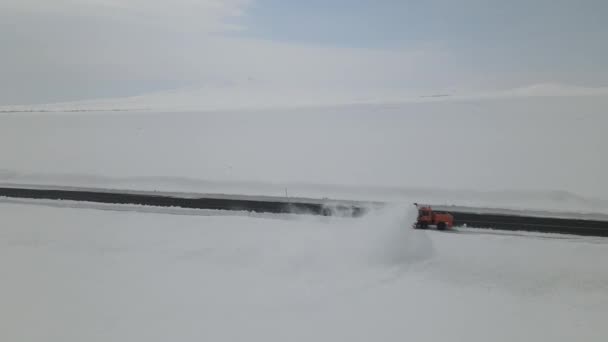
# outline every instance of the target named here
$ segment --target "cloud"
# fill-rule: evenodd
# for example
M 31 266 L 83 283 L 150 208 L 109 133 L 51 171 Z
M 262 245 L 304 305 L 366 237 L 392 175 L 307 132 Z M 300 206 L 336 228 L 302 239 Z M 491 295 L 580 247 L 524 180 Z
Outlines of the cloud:
M 478 91 L 481 87 L 492 91 L 485 80 L 502 78 L 491 71 L 481 73 L 470 69 L 470 60 L 463 60 L 444 47 L 420 44 L 414 47 L 382 49 L 348 48 L 334 46 L 271 41 L 247 37 L 241 19 L 246 14 L 252 0 L 54 0 L 5 0 L 0 3 L 0 39 L 3 43 L 3 56 L 0 70 L 0 105 L 43 103 L 138 95 L 165 90 L 187 88 L 213 103 L 234 102 L 237 98 L 247 104 L 255 104 L 261 101 L 309 103 L 314 98 L 316 102 L 331 103 L 378 101 L 433 94 L 459 94 Z M 517 94 L 533 91 L 525 88 Z M 529 80 L 518 84 L 534 83 Z M 473 89 L 476 82 L 482 85 Z
M 61 21 L 67 24 L 71 22 L 76 24 L 71 27 L 72 30 L 88 29 L 87 25 L 108 25 L 103 28 L 112 31 L 112 26 L 118 24 L 127 34 L 136 27 L 152 31 L 156 30 L 186 34 L 201 34 L 213 32 L 223 32 L 242 29 L 235 21 L 243 15 L 251 0 L 175 0 L 171 1 L 161 0 L 56 0 L 52 1 L 42 0 L 4 0 L 0 8 L 6 14 L 17 16 L 17 25 L 23 23 L 27 24 L 31 19 L 42 19 L 42 23 L 34 25 L 42 27 L 47 21 Z
M 184 24 L 184 20 L 196 20 L 201 27 L 211 28 L 215 25 L 224 26 L 223 21 L 227 18 L 241 16 L 251 0 L 174 0 L 170 1 L 158 0 L 55 0 L 51 1 L 43 0 L 3 0 L 0 6 L 3 10 L 24 13 L 33 13 L 53 15 L 100 16 L 113 15 L 118 16 L 147 18 L 156 20 L 162 18 L 168 19 L 172 18 L 181 20 L 170 22 L 171 26 L 179 26 Z M 160 19 L 159 24 L 167 24 Z
M 244 14 L 250 0 L 178 0 L 172 1 L 144 0 L 5 0 L 0 3 L 0 39 L 3 43 L 3 56 L 0 70 L 0 103 L 30 103 L 132 94 L 187 84 L 200 75 L 190 64 L 182 64 L 193 59 L 205 60 L 205 40 L 213 35 L 217 36 L 239 29 L 238 18 Z
M 434 87 L 452 74 L 447 63 L 441 63 L 441 51 L 418 49 L 373 50 L 266 41 L 227 34 L 239 26 L 235 18 L 241 17 L 249 4 L 248 0 L 200 1 L 86 0 L 74 1 L 60 0 L 49 6 L 47 2 L 26 0 L 3 3 L 11 12 L 2 11 L 0 18 L 5 25 L 19 28 L 18 32 L 0 29 L 0 40 L 7 42 L 0 73 L 5 76 L 0 80 L 0 104 L 51 102 L 121 95 L 133 95 L 158 90 L 189 86 L 225 88 L 242 83 L 269 91 L 289 89 L 294 92 L 327 89 L 365 93 L 388 89 Z

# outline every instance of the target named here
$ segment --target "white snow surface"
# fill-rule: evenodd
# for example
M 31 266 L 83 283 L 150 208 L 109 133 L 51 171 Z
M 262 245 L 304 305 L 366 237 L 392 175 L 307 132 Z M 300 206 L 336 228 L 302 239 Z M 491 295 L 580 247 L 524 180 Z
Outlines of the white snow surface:
M 483 234 L 473 229 L 452 233 L 409 229 L 414 213 L 402 211 L 405 205 L 376 212 L 359 219 L 283 216 L 279 220 L 268 217 L 195 216 L 90 210 L 0 203 L 0 274 L 0 339 L 7 341 L 353 341 L 605 341 L 608 334 L 608 271 L 603 261 L 608 255 L 608 239 L 532 234 Z
M 606 138 L 608 97 L 595 93 L 591 96 L 527 96 L 415 103 L 369 104 L 297 108 L 184 112 L 156 112 L 17 113 L 0 115 L 0 183 L 29 184 L 182 192 L 283 196 L 300 197 L 395 201 L 412 201 L 449 205 L 607 214 L 608 162 L 601 157 L 608 148 Z

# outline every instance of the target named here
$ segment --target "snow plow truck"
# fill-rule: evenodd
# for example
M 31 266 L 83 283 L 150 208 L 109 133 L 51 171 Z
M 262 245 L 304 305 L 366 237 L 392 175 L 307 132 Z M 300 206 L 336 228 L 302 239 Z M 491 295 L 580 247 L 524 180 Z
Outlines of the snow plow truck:
M 413 227 L 417 229 L 426 229 L 430 227 L 435 227 L 439 230 L 451 229 L 453 226 L 454 220 L 453 216 L 449 213 L 445 212 L 437 212 L 433 210 L 430 206 L 423 205 L 419 205 L 416 203 L 414 203 L 418 210 L 417 221 L 414 223 Z

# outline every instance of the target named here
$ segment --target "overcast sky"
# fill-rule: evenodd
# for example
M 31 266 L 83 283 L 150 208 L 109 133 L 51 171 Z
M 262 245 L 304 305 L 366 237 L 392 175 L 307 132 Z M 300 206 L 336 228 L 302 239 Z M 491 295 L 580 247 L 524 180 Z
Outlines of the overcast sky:
M 591 87 L 608 85 L 608 44 L 604 44 L 608 31 L 608 2 L 600 0 L 565 1 L 561 0 L 509 1 L 487 0 L 376 1 L 202 0 L 0 0 L 0 40 L 2 47 L 0 70 L 0 105 L 40 103 L 143 94 L 155 91 L 188 87 L 237 87 L 244 84 L 274 89 L 350 89 L 354 91 L 430 93 L 457 92 L 512 88 L 542 83 L 558 83 Z

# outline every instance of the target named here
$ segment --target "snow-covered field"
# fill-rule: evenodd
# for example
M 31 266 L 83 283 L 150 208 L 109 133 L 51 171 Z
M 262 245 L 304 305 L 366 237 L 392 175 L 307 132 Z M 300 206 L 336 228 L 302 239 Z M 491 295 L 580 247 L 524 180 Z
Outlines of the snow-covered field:
M 608 214 L 607 183 L 608 166 L 602 156 L 608 148 L 606 136 L 608 97 L 600 95 L 569 97 L 535 97 L 442 101 L 422 103 L 365 104 L 300 108 L 211 111 L 35 113 L 0 114 L 0 183 L 60 185 L 125 189 L 283 196 L 302 197 L 421 202 L 469 206 Z
M 393 208 L 358 219 L 303 217 L 196 216 L 104 211 L 2 203 L 0 209 L 0 341 L 435 341 L 605 341 L 608 334 L 608 270 L 603 262 L 608 255 L 608 239 L 530 234 L 521 235 L 487 234 L 472 230 L 449 233 L 410 230 L 411 214 Z

